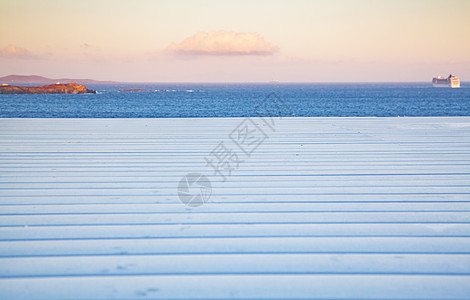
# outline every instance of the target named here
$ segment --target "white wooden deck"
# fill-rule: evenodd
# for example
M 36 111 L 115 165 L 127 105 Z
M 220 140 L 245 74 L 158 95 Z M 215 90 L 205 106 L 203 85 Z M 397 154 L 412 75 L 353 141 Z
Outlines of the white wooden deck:
M 269 137 L 247 158 L 228 137 L 243 119 L 0 119 L 0 299 L 121 298 L 226 298 L 419 299 L 470 299 L 470 117 L 455 118 L 290 118 L 276 121 L 275 133 L 258 119 L 253 119 Z M 179 201 L 176 189 L 181 177 L 190 172 L 206 173 L 212 183 L 212 195 L 205 205 L 192 208 Z M 224 183 L 204 161 L 221 141 L 243 160 Z

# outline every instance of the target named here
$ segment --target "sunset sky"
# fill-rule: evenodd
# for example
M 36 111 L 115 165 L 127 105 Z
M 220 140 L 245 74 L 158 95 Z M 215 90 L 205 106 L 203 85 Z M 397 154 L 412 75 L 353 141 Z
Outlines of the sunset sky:
M 442 1 L 303 1 L 299 0 L 279 1 L 174 1 L 134 1 L 0 0 L 0 76 L 12 74 L 33 74 L 56 78 L 62 77 L 141 82 L 262 82 L 277 80 L 285 82 L 430 81 L 432 76 L 453 73 L 465 81 L 470 81 L 470 0 Z

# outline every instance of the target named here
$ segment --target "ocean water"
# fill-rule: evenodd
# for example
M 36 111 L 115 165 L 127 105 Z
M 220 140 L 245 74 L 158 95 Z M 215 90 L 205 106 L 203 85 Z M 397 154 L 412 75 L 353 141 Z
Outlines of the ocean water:
M 88 88 L 97 90 L 99 94 L 63 95 L 0 95 L 0 117 L 5 118 L 166 118 L 189 117 L 239 117 L 265 115 L 270 113 L 259 108 L 262 103 L 278 108 L 279 114 L 283 116 L 316 117 L 362 117 L 431 116 L 470 116 L 470 84 L 462 83 L 461 89 L 433 88 L 430 83 L 372 83 L 288 84 L 276 83 L 254 84 L 215 84 L 187 83 L 171 84 L 163 83 L 157 84 L 123 83 L 121 84 L 87 84 Z M 153 91 L 137 92 L 122 92 L 118 90 L 130 88 L 148 89 Z

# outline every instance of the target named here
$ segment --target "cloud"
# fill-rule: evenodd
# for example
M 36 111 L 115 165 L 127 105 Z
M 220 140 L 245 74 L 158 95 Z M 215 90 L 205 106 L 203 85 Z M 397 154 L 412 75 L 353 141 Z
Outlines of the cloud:
M 267 42 L 257 33 L 238 33 L 231 31 L 211 31 L 209 32 L 199 32 L 179 43 L 173 43 L 165 49 L 169 53 L 183 55 L 228 55 L 232 56 L 241 55 L 271 55 L 277 51 L 277 47 Z
M 6 47 L 2 49 L 0 49 L 0 57 L 9 58 L 30 59 L 36 59 L 40 57 L 31 53 L 31 52 L 24 48 L 18 47 L 12 44 L 11 44 Z

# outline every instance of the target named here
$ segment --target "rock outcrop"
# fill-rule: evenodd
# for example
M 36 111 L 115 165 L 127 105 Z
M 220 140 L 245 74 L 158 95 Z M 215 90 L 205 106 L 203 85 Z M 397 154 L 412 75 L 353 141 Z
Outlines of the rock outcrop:
M 88 89 L 85 85 L 80 85 L 75 83 L 63 84 L 58 83 L 56 84 L 45 85 L 34 87 L 19 86 L 9 85 L 0 85 L 0 94 L 75 94 L 92 93 L 96 93 L 96 91 Z
M 140 92 L 144 91 L 145 92 L 151 91 L 153 90 L 144 89 L 137 88 L 133 89 L 121 89 L 118 91 L 123 92 Z

